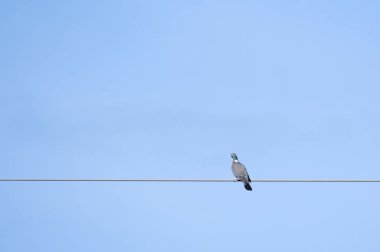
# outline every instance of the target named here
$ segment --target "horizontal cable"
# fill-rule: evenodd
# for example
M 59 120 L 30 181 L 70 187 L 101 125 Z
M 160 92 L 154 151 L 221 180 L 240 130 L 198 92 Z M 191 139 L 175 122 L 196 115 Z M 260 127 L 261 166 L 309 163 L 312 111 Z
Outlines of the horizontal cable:
M 380 179 L 262 179 L 260 180 L 252 180 L 255 182 L 268 182 L 293 183 L 379 183 Z
M 31 178 L 27 179 L 21 178 L 16 178 L 12 179 L 8 178 L 0 178 L 0 182 L 240 182 L 233 179 L 60 179 L 53 179 L 45 178 L 47 179 L 35 178 Z M 252 182 L 277 183 L 380 183 L 380 179 L 253 179 Z
M 230 179 L 0 179 L 0 182 L 234 182 L 234 180 Z

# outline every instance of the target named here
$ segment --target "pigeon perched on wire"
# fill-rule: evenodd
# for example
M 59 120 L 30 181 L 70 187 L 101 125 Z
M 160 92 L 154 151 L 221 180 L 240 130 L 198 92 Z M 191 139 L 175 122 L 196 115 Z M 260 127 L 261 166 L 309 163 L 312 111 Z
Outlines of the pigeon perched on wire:
M 237 181 L 240 181 L 244 183 L 244 186 L 246 190 L 252 191 L 252 188 L 250 184 L 251 180 L 247 171 L 244 165 L 238 161 L 238 158 L 236 154 L 232 152 L 231 157 L 233 160 L 231 168 L 232 168 L 233 175 L 235 176 Z

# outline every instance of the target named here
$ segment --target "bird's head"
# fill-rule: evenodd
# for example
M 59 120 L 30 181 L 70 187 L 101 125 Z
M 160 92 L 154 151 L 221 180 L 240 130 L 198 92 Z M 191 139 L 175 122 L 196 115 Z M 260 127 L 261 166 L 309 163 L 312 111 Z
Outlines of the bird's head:
M 238 160 L 238 158 L 236 154 L 234 152 L 233 154 L 232 152 L 231 157 L 233 160 Z

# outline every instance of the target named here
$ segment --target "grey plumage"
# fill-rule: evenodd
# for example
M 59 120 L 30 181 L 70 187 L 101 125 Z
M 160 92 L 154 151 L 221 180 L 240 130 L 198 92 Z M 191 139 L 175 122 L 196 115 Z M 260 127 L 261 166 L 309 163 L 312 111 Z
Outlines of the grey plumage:
M 236 180 L 243 182 L 244 184 L 245 189 L 251 191 L 252 189 L 251 185 L 250 184 L 251 180 L 248 173 L 246 168 L 243 164 L 239 162 L 236 154 L 234 153 L 231 154 L 232 159 L 233 159 L 231 168 L 234 176 L 238 179 Z

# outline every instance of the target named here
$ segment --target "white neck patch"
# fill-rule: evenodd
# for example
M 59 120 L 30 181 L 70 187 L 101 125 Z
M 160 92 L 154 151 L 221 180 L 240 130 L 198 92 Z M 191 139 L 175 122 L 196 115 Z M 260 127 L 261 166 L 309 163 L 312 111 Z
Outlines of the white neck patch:
M 234 159 L 233 162 L 238 163 L 238 160 Z

